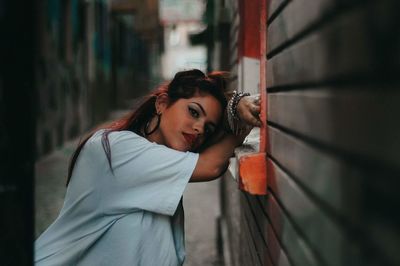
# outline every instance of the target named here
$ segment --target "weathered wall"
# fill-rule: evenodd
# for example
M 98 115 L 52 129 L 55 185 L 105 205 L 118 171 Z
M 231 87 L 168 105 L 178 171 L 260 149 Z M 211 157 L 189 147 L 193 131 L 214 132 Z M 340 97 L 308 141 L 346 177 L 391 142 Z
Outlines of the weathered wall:
M 105 118 L 113 103 L 108 100 L 111 96 L 110 67 L 110 49 L 108 44 L 109 40 L 103 36 L 107 30 L 105 25 L 107 18 L 104 14 L 107 10 L 107 6 L 100 2 L 83 3 L 83 1 L 73 0 L 63 2 L 56 0 L 40 1 L 38 20 L 38 46 L 41 52 L 37 55 L 36 80 L 38 89 L 37 132 L 37 156 L 39 157 L 51 151 L 65 141 L 82 133 L 95 123 Z
M 37 132 L 37 158 L 49 152 L 66 141 L 87 131 L 97 124 L 107 119 L 111 110 L 118 108 L 128 108 L 129 100 L 140 96 L 148 92 L 154 84 L 148 82 L 155 80 L 159 81 L 159 69 L 150 64 L 157 64 L 161 51 L 160 37 L 161 33 L 161 28 L 158 23 L 157 2 L 148 0 L 146 5 L 135 2 L 131 5 L 125 6 L 112 6 L 113 2 L 109 0 L 97 0 L 93 1 L 73 0 L 64 1 L 56 0 L 48 0 L 38 2 L 37 31 L 39 52 L 36 56 L 36 81 L 38 89 Z M 144 13 L 152 16 L 151 24 L 135 23 L 135 16 L 144 17 Z
M 223 187 L 223 220 L 226 225 L 225 239 L 230 251 L 229 265 L 400 265 L 400 258 L 397 248 L 400 244 L 399 220 L 396 211 L 400 205 L 400 199 L 395 189 L 399 186 L 400 162 L 398 157 L 400 128 L 397 122 L 400 111 L 398 87 L 399 83 L 400 55 L 399 24 L 396 13 L 400 6 L 397 0 L 373 1 L 340 1 L 272 0 L 267 2 L 268 9 L 266 75 L 266 88 L 259 88 L 267 91 L 267 132 L 266 136 L 267 148 L 267 168 L 268 196 L 253 196 L 245 192 L 239 192 L 229 175 L 225 177 Z M 239 23 L 233 15 L 231 22 L 233 36 L 235 27 Z M 232 14 L 237 14 L 235 1 L 226 1 L 232 4 Z M 232 51 L 232 63 L 237 59 L 236 53 Z M 244 78 L 239 71 L 239 80 Z M 234 63 L 231 70 L 236 73 Z
M 398 153 L 400 128 L 395 122 L 400 112 L 398 87 L 399 79 L 395 74 L 399 69 L 399 24 L 393 11 L 399 8 L 398 1 L 322 1 L 306 7 L 306 1 L 290 1 L 279 3 L 272 1 L 269 12 L 267 78 L 269 141 L 269 156 L 268 161 L 271 190 L 270 199 L 275 198 L 279 208 L 286 211 L 282 218 L 290 221 L 298 234 L 294 238 L 301 240 L 304 252 L 315 265 L 399 265 L 400 257 L 392 249 L 399 244 L 400 238 L 397 217 L 392 212 L 399 207 L 399 198 L 393 188 L 398 186 L 400 165 Z M 292 264 L 302 263 L 297 257 L 298 247 L 285 248 Z

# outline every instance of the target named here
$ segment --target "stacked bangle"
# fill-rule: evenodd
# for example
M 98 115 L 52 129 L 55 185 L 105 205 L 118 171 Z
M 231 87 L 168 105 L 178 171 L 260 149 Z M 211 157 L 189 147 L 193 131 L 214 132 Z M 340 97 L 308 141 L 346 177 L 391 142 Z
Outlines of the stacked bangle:
M 243 97 L 248 96 L 251 94 L 249 93 L 245 93 L 241 92 L 233 91 L 233 95 L 231 99 L 230 99 L 228 103 L 227 108 L 228 123 L 231 130 L 231 131 L 237 135 L 241 133 L 246 127 L 245 123 L 241 123 L 240 118 L 237 111 L 237 107 L 239 102 Z

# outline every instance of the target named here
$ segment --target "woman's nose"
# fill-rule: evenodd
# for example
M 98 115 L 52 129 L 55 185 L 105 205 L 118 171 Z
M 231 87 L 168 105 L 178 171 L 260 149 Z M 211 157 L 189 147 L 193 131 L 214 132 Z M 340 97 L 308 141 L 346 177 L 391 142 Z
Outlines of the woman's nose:
M 200 135 L 204 133 L 204 123 L 200 121 L 196 121 L 198 122 L 194 123 L 194 129 L 197 133 L 198 134 Z

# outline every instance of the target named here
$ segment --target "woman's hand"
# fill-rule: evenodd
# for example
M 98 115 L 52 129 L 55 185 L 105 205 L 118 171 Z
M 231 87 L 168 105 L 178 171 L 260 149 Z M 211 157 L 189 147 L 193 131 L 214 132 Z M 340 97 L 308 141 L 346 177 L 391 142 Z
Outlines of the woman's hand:
M 246 96 L 240 99 L 240 100 L 237 106 L 237 113 L 240 119 L 248 125 L 260 127 L 262 123 L 259 116 L 260 112 L 260 99 L 259 95 L 254 95 L 250 96 Z

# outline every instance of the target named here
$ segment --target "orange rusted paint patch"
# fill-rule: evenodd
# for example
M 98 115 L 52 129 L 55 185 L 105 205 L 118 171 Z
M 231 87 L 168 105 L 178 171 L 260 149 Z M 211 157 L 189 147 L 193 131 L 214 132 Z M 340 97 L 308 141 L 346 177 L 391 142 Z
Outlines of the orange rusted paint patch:
M 266 195 L 267 191 L 267 186 L 266 163 L 266 153 L 256 153 L 242 156 L 239 160 L 239 188 L 251 194 L 256 195 Z

